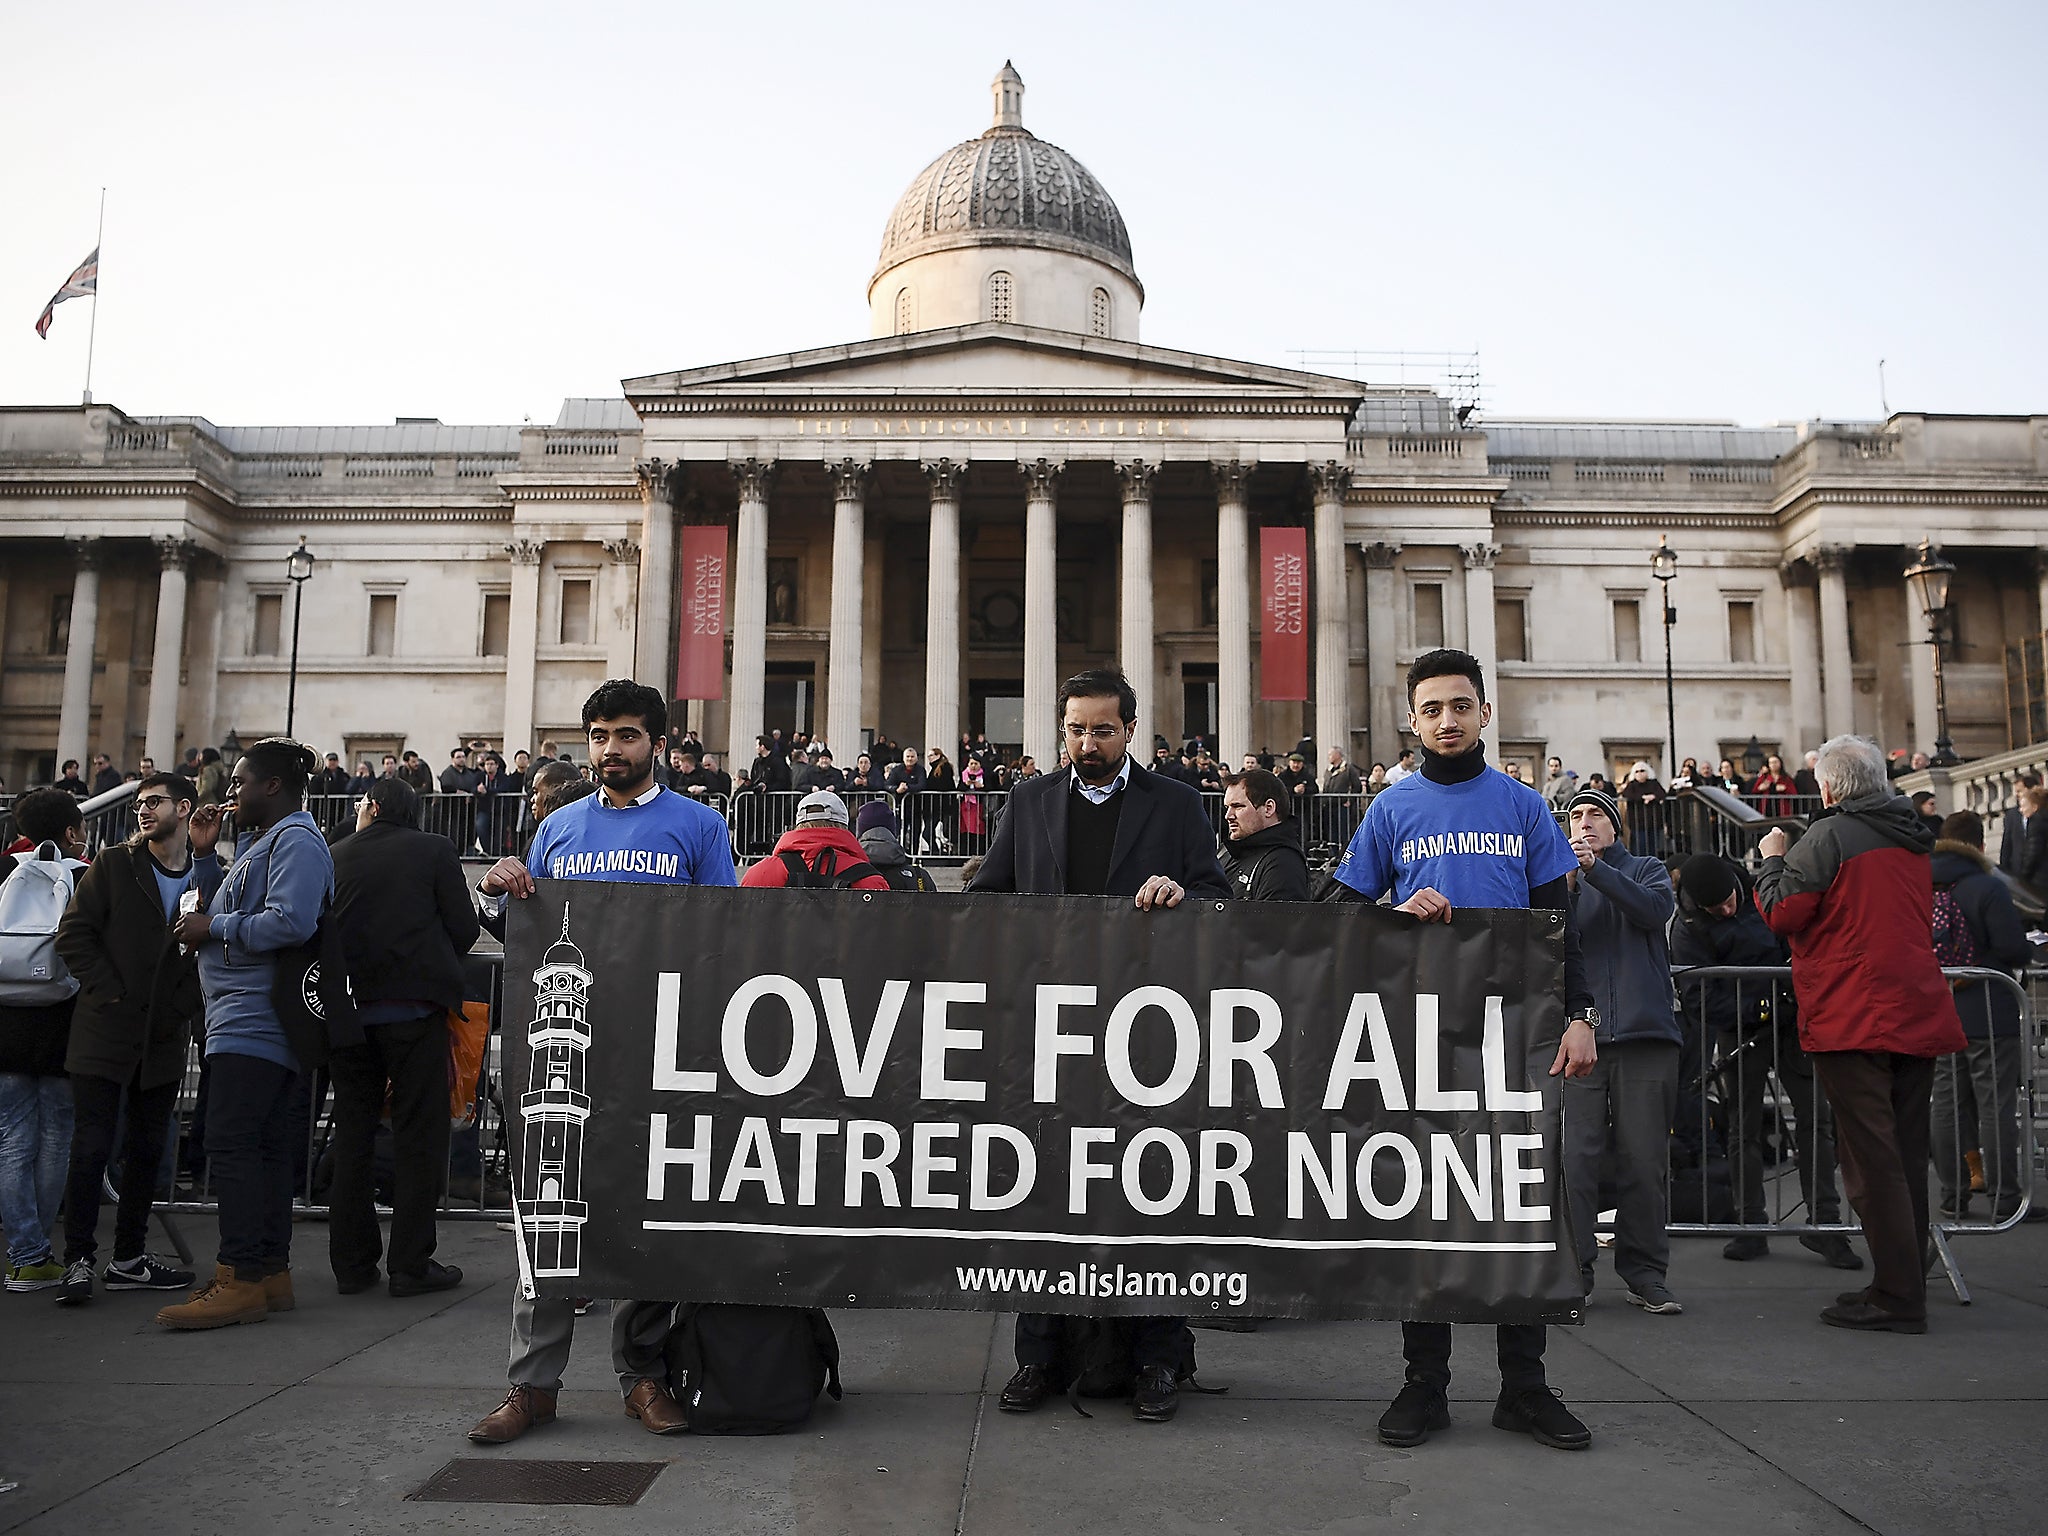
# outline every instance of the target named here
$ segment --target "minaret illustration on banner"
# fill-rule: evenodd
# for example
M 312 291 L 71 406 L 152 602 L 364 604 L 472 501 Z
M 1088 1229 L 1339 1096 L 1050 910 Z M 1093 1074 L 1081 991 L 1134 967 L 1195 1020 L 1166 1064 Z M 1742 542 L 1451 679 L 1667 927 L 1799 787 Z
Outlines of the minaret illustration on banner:
M 580 1272 L 580 1242 L 589 1207 L 580 1197 L 583 1134 L 591 1103 L 585 1080 L 586 1053 L 591 1039 L 586 1009 L 592 978 L 569 934 L 569 909 L 564 903 L 562 938 L 550 947 L 533 977 L 536 986 L 534 1016 L 529 1028 L 530 1082 L 519 1103 L 523 1125 L 518 1204 L 522 1236 L 531 1245 L 533 1276 L 574 1276 Z

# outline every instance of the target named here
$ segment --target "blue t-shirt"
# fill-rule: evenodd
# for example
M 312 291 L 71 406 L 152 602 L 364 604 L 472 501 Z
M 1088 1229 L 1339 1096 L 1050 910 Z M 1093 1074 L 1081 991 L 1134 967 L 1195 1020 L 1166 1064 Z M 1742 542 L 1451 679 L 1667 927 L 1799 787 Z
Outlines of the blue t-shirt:
M 1397 905 L 1424 887 L 1436 889 L 1456 908 L 1527 908 L 1531 891 L 1577 868 L 1577 859 L 1540 793 L 1490 766 L 1471 781 L 1441 785 L 1416 772 L 1375 796 L 1334 873 L 1335 878 L 1374 901 L 1391 891 Z
M 144 853 L 158 889 L 167 924 L 177 921 L 179 900 L 185 890 L 191 886 L 196 874 L 196 858 L 189 854 L 185 870 L 177 874 L 167 873 L 154 857 Z
M 607 804 L 602 792 L 582 798 L 550 814 L 540 826 L 525 861 L 535 878 L 732 886 L 738 884 L 726 822 L 716 812 L 664 787 L 645 803 L 618 810 Z

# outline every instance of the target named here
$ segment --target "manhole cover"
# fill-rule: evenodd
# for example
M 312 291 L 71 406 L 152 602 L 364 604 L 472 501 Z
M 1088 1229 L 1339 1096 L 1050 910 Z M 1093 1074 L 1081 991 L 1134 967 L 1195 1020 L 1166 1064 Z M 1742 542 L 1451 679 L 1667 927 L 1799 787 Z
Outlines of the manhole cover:
M 636 1504 L 667 1465 L 660 1462 L 500 1460 L 477 1458 L 454 1458 L 406 1497 L 410 1501 L 623 1506 Z

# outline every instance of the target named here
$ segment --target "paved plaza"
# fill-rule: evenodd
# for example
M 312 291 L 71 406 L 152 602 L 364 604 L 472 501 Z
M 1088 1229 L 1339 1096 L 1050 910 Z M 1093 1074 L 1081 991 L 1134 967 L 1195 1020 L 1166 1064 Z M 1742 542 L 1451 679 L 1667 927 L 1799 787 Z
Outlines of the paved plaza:
M 608 1332 L 601 1308 L 587 1320 L 555 1426 L 494 1452 L 468 1444 L 463 1431 L 500 1398 L 514 1260 L 510 1238 L 486 1223 L 444 1226 L 443 1256 L 468 1272 L 461 1290 L 427 1298 L 339 1297 L 327 1273 L 324 1227 L 299 1225 L 297 1311 L 213 1335 L 170 1335 L 151 1324 L 158 1297 L 119 1293 L 67 1312 L 40 1295 L 0 1295 L 0 1482 L 0 1531 L 307 1531 L 1087 1532 L 1266 1533 L 1665 1531 L 1759 1536 L 1814 1532 L 2039 1532 L 2048 1516 L 2048 1231 L 2035 1228 L 1960 1245 L 1975 1303 L 1938 1290 L 1927 1337 L 1857 1336 L 1821 1327 L 1814 1314 L 1847 1279 L 1786 1240 L 1761 1264 L 1725 1263 L 1715 1242 L 1678 1242 L 1671 1281 L 1689 1308 L 1683 1317 L 1649 1317 L 1628 1306 L 1605 1263 L 1587 1327 L 1552 1332 L 1551 1379 L 1595 1430 L 1590 1454 L 1558 1453 L 1490 1428 L 1491 1341 L 1482 1330 L 1460 1330 L 1453 1429 L 1413 1452 L 1381 1447 L 1372 1429 L 1399 1377 L 1398 1332 L 1392 1325 L 1280 1322 L 1251 1335 L 1199 1333 L 1203 1377 L 1229 1394 L 1187 1398 L 1174 1425 L 1139 1426 L 1115 1403 L 1083 1420 L 1060 1401 L 1027 1418 L 998 1413 L 994 1399 L 1010 1369 L 1009 1318 L 967 1313 L 838 1312 L 847 1396 L 798 1433 L 769 1439 L 654 1439 L 624 1417 L 606 1375 Z M 454 1457 L 669 1462 L 634 1509 L 408 1502 L 406 1496 Z M 210 1254 L 211 1223 L 190 1220 L 192 1245 Z

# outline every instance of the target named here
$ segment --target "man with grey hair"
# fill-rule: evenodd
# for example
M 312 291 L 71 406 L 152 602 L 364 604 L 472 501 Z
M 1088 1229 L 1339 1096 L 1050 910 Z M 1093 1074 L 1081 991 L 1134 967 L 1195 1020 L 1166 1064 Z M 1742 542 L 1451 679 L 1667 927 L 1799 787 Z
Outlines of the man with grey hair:
M 1825 813 L 1792 849 L 1782 827 L 1762 838 L 1756 900 L 1771 928 L 1790 942 L 1801 1039 L 1834 1112 L 1838 1156 L 1847 1195 L 1862 1221 L 1875 1272 L 1870 1288 L 1842 1296 L 1820 1315 L 1831 1326 L 1918 1334 L 1926 1332 L 1925 1235 L 1927 1231 L 1930 1099 L 1936 1058 L 1965 1048 L 1954 1002 L 1932 947 L 1932 833 L 1888 781 L 1883 753 L 1872 741 L 1844 734 L 1823 744 L 1815 767 Z

